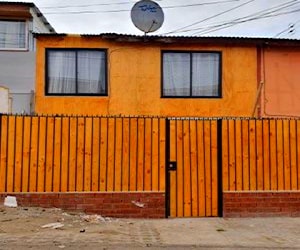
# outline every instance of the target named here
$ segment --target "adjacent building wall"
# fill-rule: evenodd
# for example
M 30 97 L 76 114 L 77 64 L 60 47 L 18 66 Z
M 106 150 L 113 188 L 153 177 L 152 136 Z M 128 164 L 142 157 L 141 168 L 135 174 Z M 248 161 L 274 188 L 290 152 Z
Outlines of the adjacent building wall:
M 0 86 L 8 88 L 12 98 L 12 103 L 13 107 L 12 111 L 15 113 L 30 113 L 30 105 L 32 101 L 32 91 L 34 91 L 35 71 L 35 52 L 6 52 L 2 51 L 4 52 L 0 52 Z
M 276 47 L 274 48 L 266 48 L 264 51 L 264 86 L 262 94 L 262 116 L 266 117 L 279 116 L 300 116 L 300 77 L 299 73 L 300 65 L 300 49 L 291 47 L 289 48 Z
M 192 45 L 186 44 L 163 44 L 112 42 L 96 37 L 66 36 L 38 37 L 37 48 L 36 104 L 36 112 L 40 114 L 65 114 L 88 115 L 149 115 L 172 116 L 251 116 L 255 104 L 257 85 L 257 55 L 255 46 L 221 46 L 196 44 Z M 81 97 L 45 96 L 45 48 L 103 48 L 108 49 L 108 97 Z M 210 50 L 221 51 L 223 60 L 222 69 L 222 87 L 223 97 L 218 99 L 196 98 L 161 98 L 161 50 L 186 50 L 205 51 Z
M 40 32 L 44 33 L 55 32 L 51 26 L 36 7 L 31 3 L 11 3 L 7 2 L 1 3 L 0 1 L 0 18 L 4 19 L 19 20 L 26 20 L 27 38 L 27 47 L 23 49 L 0 50 L 0 85 L 8 89 L 10 94 L 11 106 L 10 112 L 15 113 L 31 113 L 34 111 L 33 94 L 35 86 L 35 40 L 33 36 L 33 32 Z

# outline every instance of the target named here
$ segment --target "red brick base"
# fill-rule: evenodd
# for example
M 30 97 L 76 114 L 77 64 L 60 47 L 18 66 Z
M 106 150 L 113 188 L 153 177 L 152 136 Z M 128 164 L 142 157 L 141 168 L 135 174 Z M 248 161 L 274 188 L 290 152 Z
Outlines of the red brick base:
M 0 202 L 3 204 L 5 197 L 9 195 L 17 197 L 18 206 L 31 207 L 38 207 L 51 208 L 55 207 L 67 210 L 77 210 L 89 213 L 95 213 L 103 216 L 125 218 L 165 218 L 165 194 L 162 192 L 119 192 L 121 193 L 114 192 L 110 193 L 0 193 Z
M 258 217 L 281 216 L 285 216 L 296 217 L 300 216 L 300 192 L 264 192 L 223 192 L 223 217 Z

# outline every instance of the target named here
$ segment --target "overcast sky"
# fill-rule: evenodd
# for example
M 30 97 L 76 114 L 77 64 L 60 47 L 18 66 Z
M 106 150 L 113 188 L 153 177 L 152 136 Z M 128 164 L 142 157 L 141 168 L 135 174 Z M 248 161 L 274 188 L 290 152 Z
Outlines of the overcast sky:
M 285 38 L 300 39 L 300 0 L 155 0 L 163 8 L 165 21 L 162 27 L 152 34 L 177 35 L 216 36 L 276 37 Z M 87 1 L 79 0 L 31 0 L 33 1 L 21 0 L 24 2 L 34 2 L 37 7 L 41 10 L 47 19 L 59 33 L 73 33 L 90 34 L 109 33 L 113 32 L 125 34 L 144 34 L 132 24 L 130 16 L 130 10 L 137 1 L 131 0 L 91 0 Z

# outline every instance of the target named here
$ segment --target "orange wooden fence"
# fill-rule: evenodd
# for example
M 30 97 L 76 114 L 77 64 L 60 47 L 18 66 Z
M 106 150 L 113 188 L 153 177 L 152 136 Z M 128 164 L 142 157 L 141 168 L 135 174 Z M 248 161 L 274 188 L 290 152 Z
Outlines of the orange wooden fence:
M 0 115 L 0 192 L 42 192 L 155 191 L 166 192 L 168 210 L 171 217 L 214 216 L 219 215 L 222 195 L 222 191 L 255 191 L 300 190 L 300 120 L 278 119 L 177 119 L 146 117 L 94 117 L 32 116 Z M 178 163 L 175 171 L 165 171 L 169 161 Z
M 223 187 L 223 191 L 273 190 L 300 190 L 300 120 L 278 119 L 246 120 L 248 119 L 229 119 L 222 121 L 222 133 Z
M 1 115 L 0 162 L 0 192 L 46 192 L 91 191 L 165 191 L 165 119 L 155 118 L 77 117 L 18 116 L 10 115 Z

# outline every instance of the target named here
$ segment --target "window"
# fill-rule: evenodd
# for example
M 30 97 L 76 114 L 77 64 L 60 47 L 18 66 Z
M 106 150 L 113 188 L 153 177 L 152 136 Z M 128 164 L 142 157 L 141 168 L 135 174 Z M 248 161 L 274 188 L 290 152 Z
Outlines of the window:
M 163 73 L 162 86 L 162 97 L 195 97 L 216 98 L 221 97 L 221 52 L 171 52 L 165 51 L 162 55 L 162 69 Z
M 106 50 L 82 49 L 47 49 L 46 54 L 47 61 L 46 72 L 46 94 L 51 95 L 107 95 L 106 64 Z
M 25 21 L 5 20 L 0 20 L 0 49 L 25 49 L 27 45 L 26 44 L 26 23 Z

